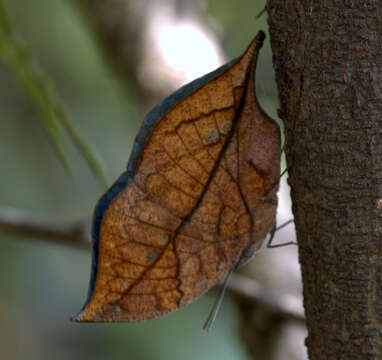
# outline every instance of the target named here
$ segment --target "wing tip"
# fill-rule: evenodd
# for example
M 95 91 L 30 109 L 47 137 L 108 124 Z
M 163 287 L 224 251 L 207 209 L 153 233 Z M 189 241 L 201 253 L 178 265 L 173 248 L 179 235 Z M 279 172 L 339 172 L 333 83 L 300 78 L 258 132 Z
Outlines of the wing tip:
M 265 31 L 259 30 L 257 34 L 249 45 L 245 52 L 243 53 L 242 57 L 248 57 L 252 59 L 257 57 L 257 55 L 260 49 L 263 45 L 266 36 L 264 32 Z
M 94 314 L 94 311 L 89 311 L 87 305 L 86 307 L 76 314 L 70 317 L 70 321 L 73 322 L 77 323 L 96 322 L 107 322 L 103 318 L 96 314 Z
M 70 317 L 70 321 L 73 322 L 85 322 L 85 321 L 82 317 L 82 316 L 84 312 L 84 310 L 81 310 L 81 311 L 74 315 Z
M 259 43 L 260 47 L 263 43 L 266 37 L 265 33 L 263 32 L 265 31 L 259 30 L 255 38 L 255 40 Z

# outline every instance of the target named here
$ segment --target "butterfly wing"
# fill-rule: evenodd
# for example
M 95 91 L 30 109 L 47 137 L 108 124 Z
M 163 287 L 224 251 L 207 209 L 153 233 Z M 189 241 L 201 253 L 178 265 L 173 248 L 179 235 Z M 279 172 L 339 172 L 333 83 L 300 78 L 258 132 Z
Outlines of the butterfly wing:
M 256 101 L 253 80 L 258 51 L 264 38 L 261 32 L 239 59 L 187 85 L 168 98 L 146 117 L 136 141 L 128 169 L 98 203 L 95 213 L 93 235 L 93 268 L 88 298 L 84 308 L 73 320 L 80 321 L 132 321 L 153 318 L 175 310 L 191 301 L 215 284 L 217 280 L 238 262 L 244 251 L 252 251 L 266 234 L 274 221 L 275 207 L 262 201 L 261 196 L 279 176 L 279 130 L 276 124 L 262 113 Z M 259 142 L 258 134 L 266 139 Z M 267 196 L 275 196 L 275 189 Z

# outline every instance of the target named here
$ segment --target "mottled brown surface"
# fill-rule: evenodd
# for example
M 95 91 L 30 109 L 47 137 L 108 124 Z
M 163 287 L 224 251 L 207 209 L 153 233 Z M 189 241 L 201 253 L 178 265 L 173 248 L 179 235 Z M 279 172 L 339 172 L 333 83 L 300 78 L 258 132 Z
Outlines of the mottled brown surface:
M 297 234 L 300 247 L 300 258 L 304 287 L 304 303 L 309 334 L 307 340 L 309 358 L 313 360 L 330 359 L 382 359 L 382 205 L 382 143 L 381 139 L 382 121 L 382 5 L 380 0 L 353 1 L 343 0 L 269 0 L 267 6 L 269 17 L 270 32 L 281 105 L 280 114 L 285 123 L 286 151 Z
M 278 181 L 280 148 L 279 128 L 273 121 L 264 115 L 257 105 L 253 82 L 257 55 L 261 43 L 255 39 L 237 62 L 217 78 L 212 80 L 184 99 L 168 112 L 155 127 L 146 145 L 134 178 L 111 204 L 104 214 L 100 235 L 100 251 L 94 291 L 85 309 L 76 317 L 76 321 L 132 321 L 152 318 L 172 311 L 188 303 L 208 289 L 242 258 L 243 250 L 246 257 L 257 248 L 270 229 L 274 221 L 276 209 L 274 205 L 264 202 L 261 198 L 271 184 Z M 267 196 L 276 198 L 277 185 Z

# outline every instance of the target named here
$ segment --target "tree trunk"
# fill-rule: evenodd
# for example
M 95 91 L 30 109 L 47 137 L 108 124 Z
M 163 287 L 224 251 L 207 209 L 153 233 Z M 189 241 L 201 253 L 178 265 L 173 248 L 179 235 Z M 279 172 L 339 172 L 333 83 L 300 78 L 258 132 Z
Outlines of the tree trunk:
M 285 124 L 286 152 L 299 247 L 299 256 L 302 270 L 304 290 L 304 303 L 309 334 L 306 342 L 310 359 L 382 359 L 382 140 L 382 4 L 380 0 L 268 0 L 269 25 L 281 108 L 280 115 Z

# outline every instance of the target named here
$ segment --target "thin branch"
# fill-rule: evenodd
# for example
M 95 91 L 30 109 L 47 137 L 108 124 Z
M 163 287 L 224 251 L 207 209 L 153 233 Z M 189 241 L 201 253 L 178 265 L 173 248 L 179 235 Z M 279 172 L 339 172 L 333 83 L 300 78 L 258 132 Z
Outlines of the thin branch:
M 18 210 L 10 208 L 0 208 L 0 232 L 25 238 L 32 238 L 42 240 L 46 242 L 83 249 L 90 249 L 89 221 L 61 223 L 28 215 Z M 253 302 L 261 303 L 278 314 L 286 318 L 301 322 L 305 322 L 301 303 L 301 299 L 295 296 L 282 294 L 266 288 L 262 286 L 255 280 L 238 273 L 233 273 L 229 283 L 228 288 L 234 295 Z
M 56 99 L 57 95 L 51 82 L 48 75 L 44 73 L 41 69 L 37 70 L 33 64 L 31 57 L 31 49 L 27 46 L 19 41 L 13 33 L 12 27 L 7 14 L 6 8 L 1 0 L 0 1 L 0 61 L 19 84 L 24 93 L 34 105 L 40 114 L 39 118 L 48 137 L 59 159 L 66 170 L 71 174 L 71 169 L 63 142 L 64 135 L 68 135 L 98 180 L 107 187 L 108 184 L 101 166 L 92 149 L 79 134 L 72 120 L 65 111 L 61 102 Z
M 70 246 L 85 249 L 90 249 L 89 222 L 79 222 L 63 223 L 54 222 L 50 220 L 28 215 L 18 210 L 11 208 L 0 208 L 0 232 L 21 237 L 33 238 L 45 241 L 51 243 L 56 243 L 61 245 Z

